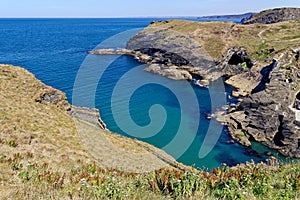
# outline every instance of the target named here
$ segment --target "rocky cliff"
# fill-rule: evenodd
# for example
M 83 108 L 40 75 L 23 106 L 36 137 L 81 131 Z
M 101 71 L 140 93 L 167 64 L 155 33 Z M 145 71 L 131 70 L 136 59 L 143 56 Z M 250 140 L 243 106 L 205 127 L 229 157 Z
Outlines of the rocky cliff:
M 287 50 L 279 55 L 277 55 L 273 62 L 261 69 L 261 76 L 258 82 L 253 86 L 250 94 L 243 98 L 237 109 L 229 113 L 226 120 L 231 131 L 234 137 L 248 145 L 247 140 L 254 140 L 262 143 L 269 147 L 279 150 L 283 155 L 300 158 L 300 152 L 299 146 L 300 136 L 299 109 L 297 106 L 297 96 L 300 86 L 300 68 L 298 56 L 300 47 L 298 50 Z M 239 81 L 243 81 L 242 77 Z
M 212 81 L 223 76 L 229 79 L 225 82 L 237 88 L 232 95 L 240 99 L 237 108 L 230 109 L 225 118 L 232 135 L 236 140 L 245 145 L 249 145 L 252 140 L 260 142 L 269 147 L 277 149 L 284 155 L 292 157 L 300 157 L 300 149 L 299 112 L 300 98 L 298 92 L 300 88 L 299 81 L 300 76 L 299 65 L 299 50 L 300 38 L 299 33 L 300 23 L 296 21 L 288 21 L 271 24 L 252 24 L 244 25 L 231 23 L 209 22 L 205 23 L 173 20 L 154 22 L 148 27 L 133 37 L 128 43 L 127 48 L 131 50 L 140 51 L 152 57 L 158 57 L 156 71 L 168 69 L 175 65 L 178 70 L 185 71 L 193 76 L 197 76 Z M 284 14 L 287 9 L 283 9 Z
M 276 8 L 278 9 L 274 9 L 266 10 L 254 15 L 249 19 L 243 22 L 245 24 L 252 24 L 256 23 L 267 24 L 275 23 L 284 21 L 295 20 L 300 20 L 300 8 Z
M 158 70 L 173 69 L 175 64 L 177 70 L 182 70 L 187 72 L 191 75 L 213 81 L 224 75 L 232 76 L 248 70 L 252 67 L 251 61 L 264 60 L 270 55 L 295 45 L 300 39 L 298 34 L 300 24 L 296 21 L 288 21 L 281 24 L 261 25 L 244 25 L 232 23 L 220 22 L 197 22 L 173 20 L 169 21 L 162 21 L 154 22 L 149 26 L 129 40 L 127 45 L 127 49 L 143 52 L 153 58 L 151 64 L 159 64 L 161 67 L 155 67 L 156 73 L 161 74 Z M 147 70 L 152 72 L 155 70 Z
M 207 52 L 203 46 L 199 43 L 191 36 L 177 30 L 174 26 L 178 28 L 186 25 L 184 21 L 162 21 L 158 22 L 155 22 L 149 27 L 132 38 L 127 44 L 127 49 L 138 51 L 145 53 L 154 58 L 151 64 L 155 64 L 146 69 L 147 71 L 159 74 L 169 74 L 167 73 L 163 73 L 167 70 L 170 73 L 172 69 L 176 65 L 178 70 L 182 70 L 188 72 L 188 74 L 194 74 L 198 75 L 207 74 L 206 71 L 216 67 L 216 65 L 213 59 Z M 191 77 L 191 75 L 187 75 L 186 77 Z

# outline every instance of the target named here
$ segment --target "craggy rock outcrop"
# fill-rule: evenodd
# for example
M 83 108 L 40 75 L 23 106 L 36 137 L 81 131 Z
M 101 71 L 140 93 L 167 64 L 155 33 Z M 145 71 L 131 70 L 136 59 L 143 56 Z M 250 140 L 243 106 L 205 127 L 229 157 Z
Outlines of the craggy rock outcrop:
M 237 140 L 244 138 L 243 143 L 247 144 L 245 138 L 257 141 L 265 145 L 274 149 L 278 149 L 283 155 L 291 157 L 300 157 L 300 126 L 299 119 L 296 118 L 300 111 L 297 102 L 297 90 L 299 90 L 300 82 L 299 76 L 300 70 L 299 68 L 300 64 L 296 58 L 297 53 L 293 53 L 290 49 L 281 54 L 279 58 L 275 61 L 261 70 L 262 75 L 261 80 L 253 90 L 251 94 L 240 103 L 237 110 L 227 115 L 226 121 L 232 134 L 238 138 Z
M 77 107 L 69 104 L 66 97 L 65 93 L 59 90 L 53 88 L 49 86 L 44 85 L 44 86 L 41 91 L 41 92 L 36 95 L 35 100 L 36 102 L 41 103 L 53 104 L 57 106 L 59 108 L 63 110 L 68 112 L 72 117 L 76 117 L 82 120 L 95 123 L 98 124 L 101 129 L 106 130 L 107 130 L 106 125 L 103 121 L 100 116 L 100 113 L 98 109 L 94 108 Z
M 254 24 L 244 25 L 231 23 L 211 22 L 205 23 L 177 20 L 154 22 L 149 26 L 129 40 L 126 51 L 135 52 L 133 56 L 150 66 L 144 70 L 159 74 L 176 80 L 198 78 L 212 81 L 224 76 L 228 78 L 225 82 L 233 86 L 238 90 L 233 92 L 232 96 L 239 98 L 237 105 L 226 105 L 226 111 L 215 114 L 218 120 L 227 124 L 233 138 L 244 145 L 249 146 L 251 139 L 260 142 L 271 148 L 278 149 L 283 155 L 300 158 L 300 109 L 300 84 L 299 45 L 300 41 L 299 34 L 299 21 L 288 21 L 276 24 Z
M 45 85 L 46 86 L 42 89 L 40 93 L 36 94 L 35 101 L 41 103 L 48 103 L 56 105 L 59 108 L 63 110 L 68 111 L 72 108 L 71 107 L 67 100 L 65 93 L 61 92 L 61 91 Z
M 152 28 L 148 30 L 140 32 L 128 41 L 126 49 L 135 50 L 147 53 L 148 55 L 153 56 L 156 54 L 164 54 L 157 57 L 168 59 L 172 64 L 179 65 L 183 65 L 200 66 L 207 67 L 216 66 L 213 60 L 201 45 L 201 44 L 188 35 L 170 29 L 156 28 Z M 167 21 L 163 22 L 154 22 L 157 23 L 170 23 Z
M 222 75 L 223 76 L 230 77 L 244 72 L 248 72 L 249 70 L 253 65 L 250 59 L 249 58 L 247 50 L 243 47 L 232 47 L 234 48 L 229 48 L 224 54 L 223 58 L 221 60 L 218 64 L 218 67 L 222 70 L 220 71 Z
M 125 55 L 132 56 L 140 62 L 143 63 L 148 64 L 148 67 L 145 68 L 145 71 L 161 75 L 170 79 L 175 80 L 192 80 L 192 75 L 188 72 L 195 69 L 191 66 L 183 66 L 184 64 L 188 64 L 189 62 L 183 58 L 178 55 L 170 53 L 157 49 L 146 49 L 140 50 L 116 49 L 118 50 L 110 49 L 98 49 L 100 50 L 89 51 L 88 54 L 103 55 Z
M 170 79 L 177 80 L 191 80 L 193 79 L 192 75 L 204 78 L 211 81 L 215 80 L 223 76 L 227 76 L 229 77 L 246 71 L 253 65 L 248 57 L 248 54 L 245 48 L 239 47 L 235 47 L 227 50 L 222 59 L 218 62 L 211 62 L 215 64 L 208 67 L 196 67 L 191 64 L 191 62 L 186 59 L 178 54 L 174 53 L 168 52 L 164 50 L 153 48 L 148 48 L 135 50 L 123 49 L 101 49 L 87 52 L 90 54 L 99 55 L 127 55 L 135 57 L 139 62 L 149 64 L 145 71 L 161 75 Z M 197 60 L 197 62 L 201 63 L 201 60 Z
M 170 29 L 154 28 L 150 28 L 139 33 L 129 40 L 126 48 L 132 50 L 139 51 L 150 56 L 154 58 L 152 64 L 162 64 L 168 66 L 178 66 L 177 69 L 179 70 L 185 68 L 184 70 L 189 73 L 188 78 L 192 75 L 197 75 L 210 74 L 206 71 L 217 66 L 216 65 L 215 62 L 205 50 L 201 44 L 188 35 Z M 155 25 L 155 23 L 169 23 L 169 20 L 164 22 L 155 22 L 151 25 Z M 146 71 L 154 71 L 149 69 Z M 166 74 L 162 72 L 158 74 Z M 166 69 L 163 66 L 162 69 Z
M 275 23 L 284 21 L 293 20 L 300 20 L 300 8 L 278 8 L 276 9 L 266 10 L 252 16 L 250 19 L 243 22 L 245 24 L 252 24 L 256 23 L 267 24 Z
M 223 58 L 219 60 L 213 59 L 203 46 L 203 44 L 195 39 L 195 36 L 191 36 L 191 34 L 184 34 L 176 30 L 160 28 L 152 28 L 157 23 L 159 24 L 164 23 L 169 23 L 169 21 L 161 22 L 160 20 L 159 22 L 155 22 L 148 28 L 139 33 L 129 40 L 126 48 L 135 51 L 148 55 L 152 58 L 151 64 L 157 64 L 164 65 L 159 67 L 156 65 L 146 69 L 146 71 L 153 72 L 162 75 L 167 74 L 165 69 L 170 68 L 167 71 L 173 71 L 176 67 L 176 74 L 181 73 L 188 79 L 193 75 L 210 81 L 214 81 L 222 76 L 231 76 L 243 72 L 245 68 L 241 67 L 240 64 L 245 63 L 245 67 L 251 67 L 252 65 L 245 48 L 230 48 L 225 52 Z M 186 71 L 185 73 L 177 71 L 182 70 Z

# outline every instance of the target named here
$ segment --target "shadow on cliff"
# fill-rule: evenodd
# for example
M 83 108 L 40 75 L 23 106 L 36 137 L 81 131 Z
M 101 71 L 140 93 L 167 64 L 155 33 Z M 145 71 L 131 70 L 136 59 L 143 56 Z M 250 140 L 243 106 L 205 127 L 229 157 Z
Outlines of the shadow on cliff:
M 274 58 L 271 64 L 263 68 L 260 72 L 262 76 L 262 78 L 259 84 L 252 90 L 251 94 L 254 94 L 262 91 L 266 88 L 266 84 L 270 82 L 270 80 L 269 76 L 272 71 L 275 67 L 277 62 Z

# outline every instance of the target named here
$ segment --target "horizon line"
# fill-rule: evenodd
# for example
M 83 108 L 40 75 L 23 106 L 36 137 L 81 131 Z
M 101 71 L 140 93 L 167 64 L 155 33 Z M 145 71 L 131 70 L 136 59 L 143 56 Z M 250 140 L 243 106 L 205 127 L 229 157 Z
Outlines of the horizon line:
M 236 15 L 240 15 L 252 12 L 253 13 L 257 13 L 253 11 L 247 11 L 249 12 L 237 13 L 231 13 L 209 14 L 205 15 L 201 14 L 197 15 L 170 15 L 162 16 L 156 15 L 150 16 L 152 15 L 146 16 L 0 16 L 0 19 L 53 19 L 69 19 L 67 18 L 73 19 L 77 19 L 75 18 L 82 19 L 89 18 L 94 19 L 98 19 L 117 18 L 195 18 L 208 17 L 217 16 Z
M 218 13 L 204 14 L 194 15 L 196 14 L 190 15 L 161 15 L 163 16 L 155 15 L 151 16 L 153 15 L 143 16 L 145 15 L 139 16 L 90 16 L 0 16 L 0 19 L 69 19 L 67 18 L 74 19 L 99 19 L 118 18 L 193 18 L 210 17 L 217 16 L 236 15 L 240 15 L 248 13 L 258 13 L 267 10 L 279 8 L 298 8 L 300 7 L 292 6 L 285 6 L 279 7 L 281 6 L 274 6 L 276 7 L 272 7 L 265 9 L 259 10 L 253 11 L 255 10 L 248 10 L 243 12 L 239 12 L 233 13 L 234 12 L 226 13 Z
M 67 18 L 73 19 L 77 19 L 75 18 L 82 19 L 89 18 L 94 19 L 98 19 L 117 18 L 195 18 L 209 16 L 215 16 L 213 15 L 177 15 L 179 16 L 173 15 L 168 15 L 164 16 L 0 16 L 0 19 L 69 19 Z M 227 15 L 231 15 L 229 14 L 220 14 L 219 16 Z

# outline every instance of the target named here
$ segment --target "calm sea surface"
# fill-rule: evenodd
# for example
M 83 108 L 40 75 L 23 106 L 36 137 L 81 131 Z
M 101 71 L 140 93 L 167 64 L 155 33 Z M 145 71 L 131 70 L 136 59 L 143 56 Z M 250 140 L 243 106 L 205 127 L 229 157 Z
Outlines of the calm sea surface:
M 95 86 L 96 92 L 94 96 L 95 106 L 101 110 L 101 115 L 111 131 L 143 140 L 163 149 L 185 164 L 208 168 L 217 167 L 224 163 L 231 165 L 252 160 L 258 162 L 266 158 L 259 158 L 251 154 L 248 149 L 237 144 L 228 144 L 230 138 L 226 129 L 221 125 L 213 121 L 206 120 L 205 116 L 212 111 L 213 104 L 223 104 L 217 100 L 227 97 L 232 88 L 227 87 L 222 91 L 213 86 L 208 89 L 200 88 L 185 82 L 169 80 L 143 71 L 143 67 L 137 67 L 141 65 L 134 58 L 123 56 L 118 57 L 87 55 L 86 52 L 93 49 L 108 38 L 129 30 L 146 27 L 153 19 L 145 19 L 0 19 L 0 62 L 24 67 L 30 71 L 46 84 L 61 90 L 65 92 L 70 102 L 72 102 L 73 88 L 79 70 L 85 60 L 90 59 L 101 67 L 103 63 L 113 60 L 106 67 Z M 151 124 L 151 120 L 162 119 L 166 122 L 152 129 L 158 129 L 157 134 L 149 136 L 139 132 L 140 128 Z M 120 92 L 113 96 L 114 90 L 121 79 L 121 86 L 134 91 L 129 99 L 122 96 Z M 181 98 L 190 98 L 195 96 L 198 105 L 190 105 L 183 111 L 181 104 Z M 213 146 L 212 150 L 204 157 L 199 156 L 199 152 L 206 140 L 205 145 Z M 267 149 L 258 144 L 254 143 L 253 148 L 263 155 Z M 170 84 L 179 91 L 175 95 L 173 90 L 164 86 Z M 88 101 L 84 101 L 77 103 L 83 106 L 90 106 Z M 220 131 L 220 137 L 212 135 L 214 130 Z M 122 79 L 132 69 L 131 77 Z M 83 90 L 88 91 L 91 87 L 87 83 Z M 129 115 L 116 116 L 120 113 L 126 113 L 128 108 Z M 181 129 L 181 137 L 175 139 L 178 134 L 178 129 Z M 146 83 L 140 87 L 136 88 L 137 83 Z M 154 105 L 160 105 L 159 109 L 152 109 Z M 128 124 L 125 130 L 120 124 Z M 134 124 L 127 123 L 130 117 Z M 111 47 L 122 47 L 111 43 Z M 152 79 L 156 81 L 163 84 L 153 83 Z M 212 100 L 212 95 L 218 98 Z

